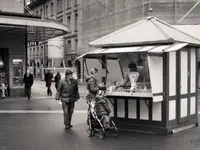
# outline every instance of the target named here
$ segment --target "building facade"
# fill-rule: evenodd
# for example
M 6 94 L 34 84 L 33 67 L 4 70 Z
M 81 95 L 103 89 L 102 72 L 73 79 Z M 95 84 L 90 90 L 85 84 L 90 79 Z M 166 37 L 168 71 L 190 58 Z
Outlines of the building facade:
M 68 31 L 68 27 L 64 25 L 54 21 L 44 20 L 41 19 L 37 16 L 32 15 L 24 14 L 24 0 L 19 1 L 13 0 L 1 0 L 0 3 L 0 62 L 0 85 L 5 84 L 7 88 L 7 94 L 10 96 L 24 96 L 24 89 L 23 76 L 26 71 L 27 67 L 27 44 L 33 43 L 37 43 L 37 41 L 43 41 L 60 36 L 65 35 Z M 0 89 L 0 99 L 2 94 Z
M 81 0 L 80 4 L 81 9 L 79 11 L 79 15 L 80 25 L 78 35 L 78 54 L 80 55 L 89 51 L 93 50 L 93 48 L 89 47 L 88 43 L 103 36 L 113 32 L 119 29 L 136 22 L 148 16 L 154 16 L 170 24 L 200 24 L 200 4 L 197 4 L 198 0 L 188 0 L 190 1 L 184 0 Z M 88 68 L 96 66 L 100 67 L 99 62 L 92 61 L 88 61 Z M 86 72 L 84 65 L 83 61 L 81 61 L 81 68 L 82 72 Z M 115 68 L 114 66 L 110 68 Z M 114 72 L 113 70 L 109 72 Z M 84 77 L 84 75 L 81 76 Z
M 29 56 L 30 66 L 35 65 L 37 69 L 41 66 L 37 66 L 37 64 L 40 64 L 45 67 L 63 67 L 63 66 L 67 67 L 71 67 L 75 65 L 77 66 L 77 71 L 81 67 L 76 65 L 80 63 L 75 62 L 76 56 L 77 58 L 77 54 L 78 36 L 77 38 L 78 30 L 78 0 L 32 0 L 28 6 L 33 12 L 36 16 L 37 15 L 41 16 L 41 18 L 46 19 L 56 20 L 68 26 L 70 30 L 70 32 L 62 37 L 56 38 L 46 41 L 35 43 L 33 43 L 37 45 L 29 45 Z M 53 51 L 53 55 L 51 55 L 52 53 L 52 49 Z
M 79 78 L 83 79 L 85 71 L 83 60 L 75 60 L 76 56 L 87 52 L 93 50 L 93 48 L 89 47 L 88 43 L 107 34 L 111 33 L 119 29 L 136 22 L 148 16 L 154 16 L 170 24 L 198 24 L 200 19 L 200 4 L 196 5 L 199 0 L 192 0 L 188 1 L 184 0 L 100 0 L 40 0 L 32 0 L 29 6 L 35 14 L 39 15 L 43 18 L 54 19 L 62 22 L 68 25 L 70 29 L 70 33 L 62 37 L 64 40 L 64 44 L 65 62 L 66 66 L 76 66 L 78 73 Z M 89 67 L 87 68 L 96 67 L 99 62 L 91 61 Z M 193 6 L 196 6 L 192 10 Z M 39 50 L 41 47 L 39 45 Z

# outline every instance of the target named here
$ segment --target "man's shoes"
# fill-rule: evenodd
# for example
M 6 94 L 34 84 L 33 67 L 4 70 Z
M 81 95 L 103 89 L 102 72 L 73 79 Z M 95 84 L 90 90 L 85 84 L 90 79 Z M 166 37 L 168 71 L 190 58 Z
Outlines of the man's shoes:
M 65 129 L 70 129 L 70 126 L 65 126 Z
M 30 97 L 29 96 L 28 101 L 30 101 Z
M 70 128 L 72 128 L 74 126 L 70 124 Z

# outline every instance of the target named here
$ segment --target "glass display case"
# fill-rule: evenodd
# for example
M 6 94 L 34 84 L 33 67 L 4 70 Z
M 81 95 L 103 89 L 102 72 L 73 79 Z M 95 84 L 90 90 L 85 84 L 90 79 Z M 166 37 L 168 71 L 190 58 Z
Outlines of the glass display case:
M 23 60 L 21 59 L 14 59 L 12 60 L 13 70 L 13 86 L 22 86 L 23 84 Z

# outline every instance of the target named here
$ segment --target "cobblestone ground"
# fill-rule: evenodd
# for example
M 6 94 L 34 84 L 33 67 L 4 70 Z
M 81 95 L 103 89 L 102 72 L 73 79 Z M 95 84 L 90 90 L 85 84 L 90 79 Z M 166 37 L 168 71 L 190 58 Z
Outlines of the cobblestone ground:
M 80 86 L 80 92 L 82 97 L 76 105 L 76 110 L 73 117 L 72 123 L 74 127 L 68 131 L 64 129 L 61 105 L 54 100 L 54 96 L 50 97 L 46 95 L 45 83 L 44 86 L 41 81 L 36 81 L 32 90 L 33 94 L 30 102 L 25 98 L 13 98 L 5 99 L 0 101 L 0 150 L 46 150 L 44 149 L 53 150 L 134 150 L 132 149 L 139 150 L 200 150 L 200 129 L 198 127 L 169 136 L 158 136 L 141 133 L 127 132 L 119 132 L 118 138 L 114 139 L 110 136 L 107 137 L 102 141 L 98 139 L 97 135 L 93 137 L 87 137 L 86 130 L 87 130 L 86 119 L 86 115 L 87 106 L 83 97 L 86 93 L 85 86 Z

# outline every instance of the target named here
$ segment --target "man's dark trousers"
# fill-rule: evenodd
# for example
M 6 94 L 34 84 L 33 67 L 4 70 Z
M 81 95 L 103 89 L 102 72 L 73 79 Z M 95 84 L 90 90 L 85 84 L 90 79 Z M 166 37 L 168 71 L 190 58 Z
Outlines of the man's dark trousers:
M 62 102 L 62 106 L 64 114 L 63 113 L 64 117 L 64 122 L 65 126 L 70 126 L 71 124 L 72 115 L 74 110 L 75 102 L 65 103 L 67 102 Z
M 47 95 L 52 95 L 52 93 L 51 86 L 48 86 L 47 89 Z
M 31 87 L 29 86 L 25 86 L 25 93 L 28 98 L 29 100 L 31 96 Z

